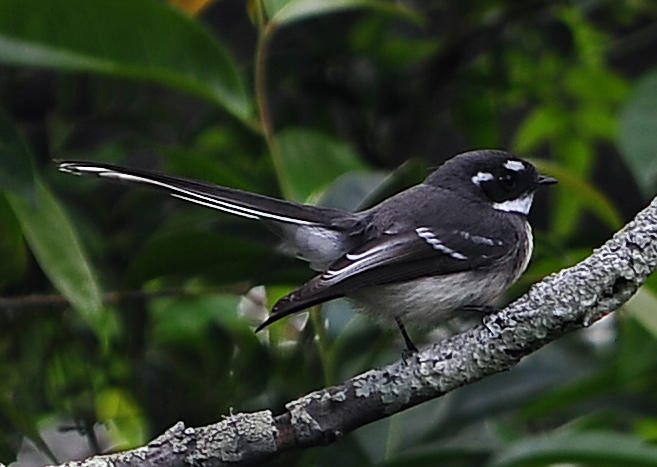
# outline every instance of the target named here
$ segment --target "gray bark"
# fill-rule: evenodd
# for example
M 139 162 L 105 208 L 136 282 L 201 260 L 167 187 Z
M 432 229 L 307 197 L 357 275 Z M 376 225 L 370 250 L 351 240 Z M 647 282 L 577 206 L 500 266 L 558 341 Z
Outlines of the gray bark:
M 462 333 L 438 342 L 416 355 L 381 368 L 368 371 L 339 385 L 313 392 L 287 404 L 285 412 L 274 417 L 270 411 L 233 415 L 218 423 L 203 428 L 185 428 L 181 422 L 144 447 L 128 452 L 96 457 L 66 464 L 70 466 L 124 466 L 249 465 L 261 463 L 291 449 L 328 444 L 359 427 L 442 395 L 456 388 L 509 369 L 525 356 L 568 332 L 588 326 L 625 303 L 657 268 L 657 198 L 628 225 L 581 263 L 548 277 L 531 287 L 530 291 L 505 309 L 487 316 L 482 323 Z

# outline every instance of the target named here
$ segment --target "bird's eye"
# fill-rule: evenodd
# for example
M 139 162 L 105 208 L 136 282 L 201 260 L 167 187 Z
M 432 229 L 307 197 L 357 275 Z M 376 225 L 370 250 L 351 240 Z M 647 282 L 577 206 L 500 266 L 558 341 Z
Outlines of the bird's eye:
M 516 178 L 518 178 L 511 174 L 507 174 L 503 176 L 500 176 L 498 180 L 502 183 L 500 184 L 507 189 L 511 189 L 515 187 L 516 183 Z

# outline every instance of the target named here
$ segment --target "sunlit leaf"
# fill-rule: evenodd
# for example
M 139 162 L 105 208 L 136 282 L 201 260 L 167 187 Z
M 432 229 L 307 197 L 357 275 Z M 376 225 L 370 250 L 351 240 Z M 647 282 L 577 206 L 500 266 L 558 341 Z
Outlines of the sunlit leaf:
M 8 64 L 102 73 L 156 82 L 194 94 L 222 106 L 243 121 L 250 121 L 253 112 L 252 104 L 235 63 L 221 43 L 193 20 L 171 6 L 152 0 L 0 0 L 0 61 Z
M 125 391 L 118 388 L 114 388 L 108 387 L 98 394 L 96 401 L 96 408 L 98 420 L 111 426 L 110 434 L 116 447 L 122 449 L 129 449 L 137 447 L 144 444 L 147 440 L 147 427 L 140 407 L 134 399 Z
M 287 25 L 316 16 L 359 8 L 366 8 L 373 9 L 392 14 L 415 22 L 421 24 L 423 19 L 415 12 L 392 2 L 387 2 L 379 0 L 291 0 L 287 1 L 281 0 L 270 0 L 267 4 L 271 22 L 280 25 Z

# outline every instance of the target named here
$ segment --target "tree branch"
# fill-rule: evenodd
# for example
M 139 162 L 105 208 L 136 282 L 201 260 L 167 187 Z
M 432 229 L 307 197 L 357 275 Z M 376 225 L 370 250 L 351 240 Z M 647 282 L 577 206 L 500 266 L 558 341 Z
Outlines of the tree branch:
M 522 358 L 566 333 L 589 325 L 625 303 L 657 268 L 657 198 L 629 224 L 588 258 L 575 266 L 552 275 L 532 287 L 529 292 L 508 307 L 485 318 L 484 323 L 435 344 L 412 357 L 359 375 L 341 384 L 311 393 L 287 404 L 285 413 L 274 417 L 270 411 L 232 415 L 219 423 L 199 428 L 185 428 L 182 421 L 143 448 L 123 453 L 103 456 L 66 464 L 70 466 L 178 466 L 195 465 L 214 466 L 259 464 L 288 450 L 331 443 L 356 428 L 406 409 L 492 374 L 508 370 Z

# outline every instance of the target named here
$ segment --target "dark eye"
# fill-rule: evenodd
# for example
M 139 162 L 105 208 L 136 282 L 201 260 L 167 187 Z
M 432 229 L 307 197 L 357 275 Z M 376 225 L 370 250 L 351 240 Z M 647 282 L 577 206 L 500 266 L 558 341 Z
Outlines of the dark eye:
M 505 188 L 510 189 L 514 188 L 516 184 L 516 178 L 518 178 L 513 175 L 509 174 L 502 176 L 498 179 Z

